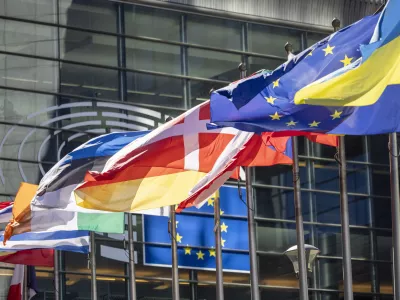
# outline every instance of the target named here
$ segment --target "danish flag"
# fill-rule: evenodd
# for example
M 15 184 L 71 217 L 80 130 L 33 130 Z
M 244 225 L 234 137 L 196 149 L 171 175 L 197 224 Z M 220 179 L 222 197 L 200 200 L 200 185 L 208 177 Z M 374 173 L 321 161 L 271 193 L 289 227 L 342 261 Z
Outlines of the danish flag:
M 209 100 L 191 109 L 148 134 L 132 142 L 123 148 L 110 158 L 101 172 L 89 172 L 85 178 L 85 182 L 75 190 L 77 204 L 87 208 L 112 211 L 123 211 L 132 212 L 181 203 L 189 197 L 193 188 L 200 182 L 208 179 L 207 173 L 214 169 L 222 170 L 230 160 L 240 154 L 250 142 L 253 151 L 240 158 L 243 166 L 252 165 L 266 166 L 279 163 L 290 164 L 291 158 L 267 144 L 262 142 L 261 136 L 239 131 L 233 128 L 225 128 L 208 130 L 207 125 L 210 121 L 210 105 Z M 289 138 L 278 138 L 279 141 L 284 141 L 284 149 Z M 196 202 L 201 202 L 201 198 L 197 198 Z M 230 166 L 234 169 L 240 165 Z

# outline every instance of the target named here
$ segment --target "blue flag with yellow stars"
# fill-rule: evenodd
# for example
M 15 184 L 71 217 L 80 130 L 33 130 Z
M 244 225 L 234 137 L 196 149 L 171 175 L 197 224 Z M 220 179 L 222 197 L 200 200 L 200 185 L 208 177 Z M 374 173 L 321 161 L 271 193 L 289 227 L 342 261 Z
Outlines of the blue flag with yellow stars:
M 215 270 L 215 252 L 214 219 L 213 215 L 214 209 L 214 199 L 212 196 L 202 208 L 198 209 L 194 207 L 186 209 L 181 213 L 176 215 L 176 239 L 178 247 L 178 263 L 179 267 L 207 270 Z M 250 272 L 248 246 L 247 210 L 245 202 L 246 196 L 245 189 L 241 189 L 241 197 L 239 197 L 239 192 L 237 187 L 222 186 L 219 191 L 220 198 L 222 261 L 224 271 L 246 272 Z M 171 250 L 171 239 L 168 229 L 168 218 L 159 216 L 144 215 L 143 229 L 145 245 L 144 246 L 144 264 L 170 267 L 172 265 Z
M 219 127 L 234 127 L 241 130 L 255 132 L 301 131 L 321 133 L 362 135 L 386 133 L 400 130 L 400 101 L 397 101 L 397 97 L 386 97 L 386 102 L 379 101 L 370 106 L 356 107 L 333 107 L 302 105 L 295 105 L 294 100 L 295 94 L 304 87 L 335 71 L 356 61 L 361 55 L 360 47 L 370 42 L 380 15 L 376 14 L 365 18 L 331 35 L 292 58 L 272 72 L 264 71 L 229 85 L 212 93 L 211 98 L 211 123 L 208 128 Z M 392 93 L 388 89 L 385 93 Z

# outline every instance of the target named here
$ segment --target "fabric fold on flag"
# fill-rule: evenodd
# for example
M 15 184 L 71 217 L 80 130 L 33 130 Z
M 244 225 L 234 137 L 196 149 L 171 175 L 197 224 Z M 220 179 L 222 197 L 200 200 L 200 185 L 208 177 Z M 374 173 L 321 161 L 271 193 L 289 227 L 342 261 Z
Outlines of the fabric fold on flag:
M 4 251 L 0 245 L 0 262 L 12 264 L 20 264 L 34 266 L 54 267 L 54 249 L 36 249 L 13 251 Z
M 241 145 L 236 150 L 240 149 L 248 139 L 252 138 L 253 134 L 244 133 L 232 128 L 208 130 L 207 125 L 210 120 L 210 111 L 209 100 L 193 108 L 181 115 L 156 129 L 144 137 L 134 141 L 122 149 L 109 159 L 101 172 L 89 172 L 85 182 L 75 189 L 76 202 L 80 206 L 91 209 L 132 212 L 164 206 L 177 204 L 185 200 L 194 186 L 207 175 L 207 174 L 221 158 L 223 152 L 236 142 Z M 255 151 L 265 151 L 266 145 L 259 144 L 260 148 Z M 260 165 L 270 165 L 270 161 L 264 161 Z M 230 172 L 230 177 L 235 173 Z M 284 160 L 285 164 L 289 160 Z
M 399 16 L 400 8 L 400 0 L 389 0 L 384 9 L 377 24 L 373 35 L 369 43 L 361 47 L 361 57 L 344 67 L 331 73 L 303 88 L 296 93 L 294 100 L 296 104 L 303 104 L 333 106 L 365 106 L 373 104 L 383 96 L 388 96 L 383 93 L 389 86 L 392 91 L 400 92 L 400 56 L 399 52 L 400 44 L 400 20 Z M 351 62 L 353 58 L 347 60 Z
M 7 298 L 7 300 L 24 300 L 23 293 L 23 287 L 25 283 L 28 289 L 28 299 L 32 299 L 37 293 L 36 282 L 36 276 L 34 267 L 27 266 L 26 270 L 28 273 L 28 279 L 26 284 L 25 281 L 25 265 L 15 265 L 14 270 L 13 276 L 11 282 Z
M 301 89 L 335 71 L 349 65 L 361 57 L 361 48 L 370 42 L 381 15 L 377 14 L 365 18 L 331 35 L 293 57 L 272 72 L 264 71 L 213 92 L 211 96 L 211 124 L 220 127 L 233 127 L 240 130 L 259 133 L 264 132 L 285 132 L 289 135 L 297 135 L 297 132 L 322 133 L 337 135 L 366 135 L 381 134 L 400 131 L 400 103 L 397 99 L 398 89 L 393 85 L 388 85 L 379 100 L 372 105 L 356 107 L 350 106 L 337 106 L 297 105 L 293 102 L 295 94 Z
M 124 218 L 123 213 L 110 213 L 106 211 L 101 211 L 82 208 L 76 205 L 73 191 L 83 180 L 87 171 L 91 170 L 102 169 L 109 158 L 129 143 L 146 135 L 150 131 L 140 131 L 138 132 L 120 132 L 103 135 L 92 139 L 70 152 L 46 173 L 38 186 L 26 183 L 21 184 L 17 196 L 14 214 L 15 219 L 7 229 L 6 239 L 13 234 L 19 234 L 25 232 L 46 232 L 80 230 L 87 230 L 108 233 L 122 233 L 124 229 Z M 166 215 L 169 209 L 158 209 L 147 211 L 138 211 L 138 213 L 157 215 Z M 7 217 L 7 222 L 12 219 L 11 212 Z

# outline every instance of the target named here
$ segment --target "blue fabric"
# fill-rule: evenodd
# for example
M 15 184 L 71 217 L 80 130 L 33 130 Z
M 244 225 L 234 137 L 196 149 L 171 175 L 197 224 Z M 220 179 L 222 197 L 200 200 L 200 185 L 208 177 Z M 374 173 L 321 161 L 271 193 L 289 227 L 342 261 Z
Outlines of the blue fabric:
M 146 135 L 149 131 L 135 131 L 131 132 L 124 132 L 112 133 L 94 138 L 90 140 L 67 155 L 68 159 L 64 162 L 69 164 L 70 160 L 76 160 L 84 158 L 103 157 L 112 155 L 119 151 L 122 148 L 136 139 Z
M 378 102 L 371 106 L 359 107 L 331 107 L 300 105 L 295 105 L 292 100 L 296 92 L 307 85 L 342 67 L 345 56 L 353 58 L 352 63 L 361 57 L 360 46 L 369 43 L 380 16 L 379 14 L 362 19 L 356 23 L 343 29 L 319 42 L 272 72 L 266 72 L 260 73 L 216 91 L 211 96 L 211 124 L 209 128 L 213 126 L 234 127 L 238 129 L 251 132 L 300 130 L 308 132 L 359 135 L 381 134 L 400 130 L 399 105 L 393 96 L 399 93 L 399 86 L 389 86 Z M 336 110 L 341 111 L 341 118 L 332 117 Z M 332 53 L 325 56 L 328 45 L 333 48 Z M 276 98 L 273 105 L 266 101 L 270 97 Z M 295 127 L 287 126 L 290 121 L 297 122 Z M 280 116 L 280 120 L 271 118 L 276 113 Z M 315 127 L 309 126 L 315 121 L 320 123 Z M 274 86 L 274 82 L 279 78 L 279 86 Z
M 215 257 L 211 253 L 215 247 L 213 208 L 213 199 L 209 202 L 199 209 L 193 207 L 185 210 L 180 214 L 176 214 L 177 226 L 177 234 L 182 238 L 178 243 L 178 266 L 203 269 L 215 269 Z M 221 216 L 221 233 L 224 243 L 222 254 L 223 266 L 224 270 L 249 271 L 248 237 L 247 212 L 246 204 L 240 200 L 237 187 L 222 186 L 220 190 L 220 207 L 223 212 Z M 146 243 L 161 243 L 165 245 L 145 245 L 145 264 L 171 266 L 171 259 L 170 236 L 168 230 L 168 218 L 158 216 L 144 215 L 144 239 Z M 242 196 L 244 202 L 246 195 L 244 189 L 242 189 Z M 191 248 L 190 254 L 186 253 L 185 248 Z M 202 260 L 199 256 L 200 251 L 204 255 Z M 223 226 L 227 226 L 225 232 Z

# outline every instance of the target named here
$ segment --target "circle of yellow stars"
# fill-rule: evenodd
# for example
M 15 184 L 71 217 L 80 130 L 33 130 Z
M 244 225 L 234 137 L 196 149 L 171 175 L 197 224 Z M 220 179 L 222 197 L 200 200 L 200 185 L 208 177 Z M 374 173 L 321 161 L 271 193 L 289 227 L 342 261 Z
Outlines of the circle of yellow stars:
M 333 46 L 328 43 L 322 50 L 324 52 L 324 56 L 332 55 L 334 54 L 334 50 L 336 46 Z M 344 57 L 340 62 L 343 63 L 343 68 L 351 64 L 354 58 L 355 57 L 348 57 L 346 53 Z M 279 114 L 277 110 L 274 114 L 269 115 L 272 121 L 278 120 L 277 121 L 281 120 L 284 116 Z M 336 110 L 331 116 L 333 120 L 341 118 L 343 111 Z M 267 103 L 274 105 L 277 98 L 271 96 L 268 97 L 264 97 Z M 312 120 L 314 121 L 308 124 L 309 128 L 318 128 L 321 123 L 316 120 Z M 298 122 L 293 121 L 295 120 L 291 120 L 286 122 L 286 126 L 292 128 L 296 126 Z M 272 82 L 272 88 L 274 89 L 280 86 L 280 78 Z M 315 49 L 312 49 L 306 56 L 313 56 Z
M 207 251 L 204 252 L 200 249 L 196 252 L 193 253 L 197 255 L 197 260 L 203 260 L 207 253 Z M 192 255 L 193 248 L 191 248 L 188 244 L 184 249 L 184 255 Z M 223 232 L 228 233 L 228 227 L 230 227 L 224 223 L 226 222 L 222 222 L 220 226 L 221 230 L 221 234 Z M 208 257 L 216 257 L 216 253 L 214 248 L 210 248 L 212 249 L 208 249 Z M 210 197 L 207 201 L 207 206 L 214 206 L 215 197 Z M 178 232 L 176 235 L 176 239 L 177 243 L 182 243 L 183 236 L 180 236 Z M 225 247 L 226 240 L 221 237 L 221 247 Z M 220 215 L 224 214 L 224 210 L 220 210 Z M 176 225 L 178 228 L 178 221 L 177 220 Z

